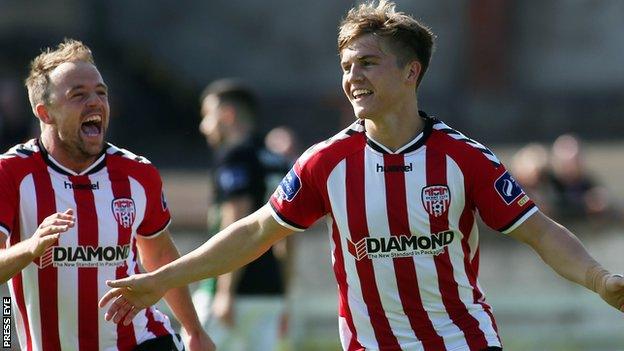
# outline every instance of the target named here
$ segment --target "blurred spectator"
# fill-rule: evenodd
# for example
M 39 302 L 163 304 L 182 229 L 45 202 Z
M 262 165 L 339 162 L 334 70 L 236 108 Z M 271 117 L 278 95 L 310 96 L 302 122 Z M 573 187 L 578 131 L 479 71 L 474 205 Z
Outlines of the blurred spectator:
M 290 128 L 286 126 L 278 126 L 268 132 L 265 138 L 265 144 L 268 150 L 286 159 L 291 164 L 293 164 L 300 154 L 298 141 L 295 132 Z
M 610 210 L 608 193 L 606 189 L 595 181 L 586 168 L 584 160 L 580 141 L 574 136 L 570 134 L 563 134 L 554 141 L 551 151 L 551 167 L 552 171 L 550 179 L 554 191 L 553 206 L 558 217 L 574 219 L 588 219 L 592 217 L 607 215 Z
M 540 208 L 543 213 L 552 214 L 552 207 L 553 189 L 549 180 L 549 157 L 547 148 L 541 144 L 535 143 L 530 143 L 520 149 L 513 155 L 510 166 L 512 173 L 517 181 L 521 184 L 527 193 Z
M 201 105 L 202 120 L 199 129 L 216 153 L 216 160 L 213 170 L 213 183 L 220 217 L 218 221 L 220 230 L 260 208 L 289 169 L 285 159 L 263 148 L 264 139 L 255 136 L 258 111 L 255 94 L 239 82 L 231 79 L 224 79 L 211 83 L 202 94 Z M 271 351 L 276 349 L 283 327 L 285 303 L 284 297 L 290 266 L 288 261 L 291 253 L 289 241 L 285 240 L 277 243 L 260 257 L 239 270 L 219 276 L 215 283 L 213 279 L 203 281 L 199 288 L 193 295 L 193 300 L 203 326 L 210 334 L 219 349 L 231 351 Z M 285 143 L 281 136 L 279 142 L 280 150 L 287 152 L 293 141 Z

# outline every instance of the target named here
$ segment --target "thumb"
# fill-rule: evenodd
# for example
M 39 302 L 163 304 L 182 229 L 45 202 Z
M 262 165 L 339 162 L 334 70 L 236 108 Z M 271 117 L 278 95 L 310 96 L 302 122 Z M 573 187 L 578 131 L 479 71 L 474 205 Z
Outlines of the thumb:
M 53 234 L 42 237 L 41 239 L 46 248 L 52 245 L 59 239 L 60 233 L 55 233 L 57 234 Z
M 612 274 L 607 280 L 606 284 L 610 289 L 619 290 L 624 288 L 624 278 L 622 275 L 618 274 Z
M 126 277 L 126 278 L 114 280 L 107 280 L 106 283 L 109 287 L 117 288 L 130 287 L 134 284 L 132 284 L 133 278 L 131 277 Z

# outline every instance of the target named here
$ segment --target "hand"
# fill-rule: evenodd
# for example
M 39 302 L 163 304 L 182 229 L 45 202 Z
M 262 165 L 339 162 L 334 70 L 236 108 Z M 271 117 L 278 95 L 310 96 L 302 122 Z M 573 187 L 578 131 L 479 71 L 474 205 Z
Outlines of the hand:
M 75 219 L 72 209 L 68 209 L 62 213 L 57 212 L 49 216 L 44 219 L 30 239 L 28 239 L 29 245 L 29 251 L 33 258 L 39 257 L 51 246 L 57 241 L 61 233 L 65 232 L 75 225 Z
M 148 307 L 156 303 L 163 297 L 167 290 L 157 281 L 151 273 L 137 274 L 120 280 L 106 281 L 107 285 L 114 288 L 109 291 L 100 299 L 99 304 L 100 308 L 105 307 L 109 301 L 114 300 L 105 315 L 105 320 L 109 321 L 112 319 L 114 323 L 119 323 L 123 320 L 123 325 L 129 325 L 134 317 L 143 309 Z
M 614 274 L 610 274 L 606 279 L 601 290 L 600 288 L 598 292 L 603 299 L 612 306 L 623 312 L 624 312 L 624 277 L 620 275 Z
M 234 309 L 234 305 L 233 296 L 230 294 L 223 294 L 217 293 L 214 297 L 211 307 L 211 315 L 218 319 L 224 326 L 228 328 L 232 328 L 235 326 Z
M 206 332 L 202 328 L 189 331 L 183 328 L 182 331 L 182 336 L 189 351 L 215 351 L 216 347 L 215 345 Z

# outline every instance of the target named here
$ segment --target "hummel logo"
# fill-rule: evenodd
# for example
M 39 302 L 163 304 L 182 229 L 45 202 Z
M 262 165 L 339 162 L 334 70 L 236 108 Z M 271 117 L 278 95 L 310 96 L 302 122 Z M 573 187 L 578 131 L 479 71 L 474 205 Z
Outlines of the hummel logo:
M 376 164 L 376 171 L 379 172 L 411 172 L 413 169 L 412 163 L 407 164 L 409 165 L 392 165 L 384 166 L 380 164 Z
M 99 182 L 97 182 L 93 184 L 74 184 L 70 182 L 64 181 L 64 187 L 65 189 L 88 190 L 99 190 Z

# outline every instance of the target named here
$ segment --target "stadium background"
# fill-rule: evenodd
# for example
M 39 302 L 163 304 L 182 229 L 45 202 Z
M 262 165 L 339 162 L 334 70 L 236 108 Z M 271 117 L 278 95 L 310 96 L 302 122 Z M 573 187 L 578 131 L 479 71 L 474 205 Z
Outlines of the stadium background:
M 204 85 L 214 79 L 232 76 L 242 78 L 259 93 L 262 103 L 261 130 L 266 131 L 277 125 L 288 125 L 298 134 L 301 148 L 332 135 L 351 119 L 350 106 L 342 95 L 335 36 L 338 22 L 353 2 L 340 0 L 295 2 L 283 0 L 232 0 L 126 1 L 68 0 L 62 1 L 0 0 L 0 144 L 3 149 L 24 139 L 35 125 L 22 83 L 27 73 L 27 63 L 45 46 L 54 45 L 67 36 L 82 40 L 92 47 L 100 70 L 111 89 L 112 119 L 109 140 L 147 157 L 161 169 L 174 218 L 173 231 L 182 251 L 188 251 L 205 239 L 205 210 L 211 202 L 206 177 L 211 155 L 197 129 L 199 118 L 198 96 Z M 438 35 L 437 49 L 419 93 L 419 103 L 423 109 L 488 145 L 507 163 L 515 150 L 530 141 L 549 143 L 558 135 L 572 131 L 585 141 L 589 169 L 608 187 L 615 203 L 624 200 L 623 170 L 624 92 L 624 2 L 617 0 L 425 0 L 397 2 L 400 9 L 422 20 Z M 481 282 L 495 311 L 506 350 L 624 350 L 623 316 L 604 304 L 594 295 L 557 277 L 528 248 L 494 233 L 482 234 Z M 296 277 L 292 285 L 290 346 L 297 350 L 337 350 L 335 286 L 330 268 L 327 237 L 322 223 L 309 232 L 296 236 Z M 622 271 L 624 240 L 621 223 L 600 224 L 569 222 L 593 254 L 613 271 Z

